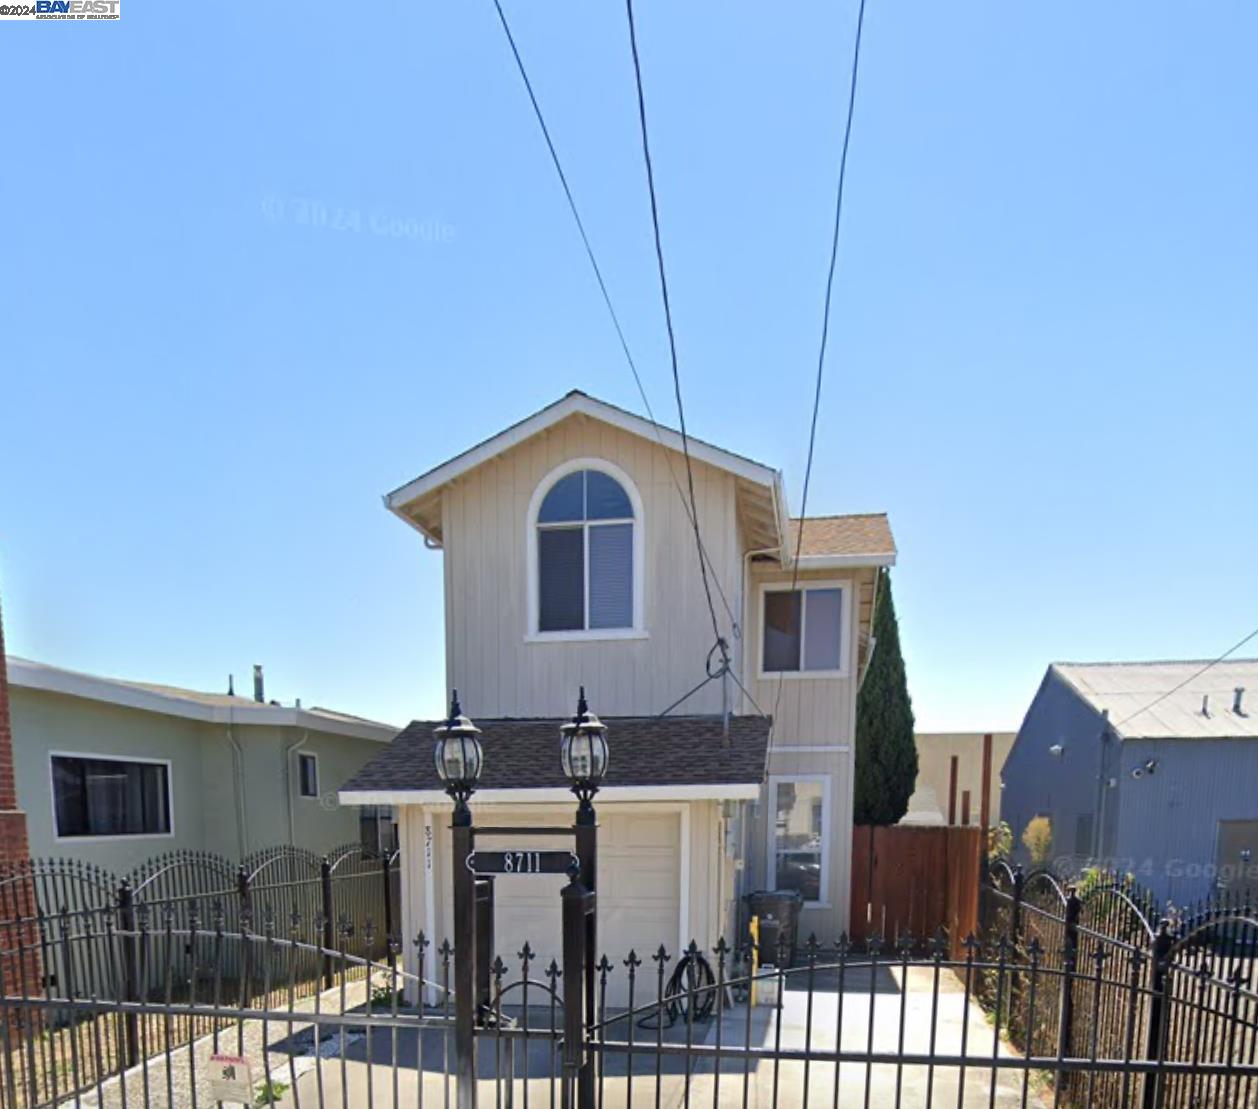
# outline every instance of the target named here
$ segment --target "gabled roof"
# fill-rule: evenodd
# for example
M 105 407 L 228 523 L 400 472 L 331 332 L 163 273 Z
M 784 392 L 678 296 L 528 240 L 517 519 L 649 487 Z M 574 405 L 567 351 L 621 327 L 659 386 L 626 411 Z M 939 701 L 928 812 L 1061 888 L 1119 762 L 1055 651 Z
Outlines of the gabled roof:
M 1209 660 L 1088 663 L 1057 662 L 1050 667 L 1099 713 L 1107 711 L 1110 724 L 1122 738 L 1258 738 L 1258 659 L 1236 659 L 1211 665 Z M 1244 690 L 1241 714 L 1231 711 L 1237 687 Z M 1208 715 L 1202 714 L 1202 697 L 1208 697 Z
M 385 742 L 397 734 L 394 726 L 314 706 L 308 708 L 257 702 L 250 698 L 98 676 L 53 666 L 9 655 L 6 660 L 10 687 L 45 691 L 188 719 L 225 724 L 284 726 Z
M 610 754 L 608 770 L 600 796 L 613 800 L 620 796 L 640 797 L 648 790 L 661 799 L 755 798 L 764 779 L 770 720 L 761 716 L 731 716 L 729 746 L 724 745 L 720 716 L 661 717 L 605 717 Z M 532 800 L 561 801 L 568 797 L 568 783 L 560 769 L 558 729 L 554 719 L 477 719 L 484 755 L 484 768 L 477 795 L 482 800 Z M 446 799 L 433 762 L 433 731 L 441 721 L 415 721 L 338 791 L 343 804 L 441 803 Z
M 441 543 L 440 526 L 431 513 L 435 496 L 451 481 L 572 416 L 584 415 L 675 451 L 682 452 L 681 433 L 574 389 L 560 399 L 385 495 L 385 507 L 432 542 Z M 758 462 L 688 435 L 687 442 L 691 457 L 736 476 L 742 488 L 756 489 L 775 525 L 778 539 L 786 531 L 786 499 L 780 472 Z
M 897 551 L 886 513 L 808 517 L 803 518 L 802 540 L 799 534 L 801 520 L 790 519 L 786 545 L 788 559 L 792 558 L 798 542 L 801 568 L 818 567 L 837 567 L 845 565 L 894 565 Z
M 442 541 L 440 502 L 442 489 L 455 479 L 567 419 L 578 415 L 598 420 L 679 453 L 682 449 L 681 433 L 574 389 L 557 401 L 430 470 L 385 496 L 386 507 L 437 547 Z M 781 473 L 760 462 L 688 435 L 687 441 L 691 457 L 736 476 L 741 519 L 758 546 L 779 548 L 782 563 L 787 566 L 794 557 L 798 521 L 788 518 L 786 496 Z M 801 567 L 819 569 L 858 565 L 894 565 L 897 552 L 885 514 L 861 514 L 805 518 Z

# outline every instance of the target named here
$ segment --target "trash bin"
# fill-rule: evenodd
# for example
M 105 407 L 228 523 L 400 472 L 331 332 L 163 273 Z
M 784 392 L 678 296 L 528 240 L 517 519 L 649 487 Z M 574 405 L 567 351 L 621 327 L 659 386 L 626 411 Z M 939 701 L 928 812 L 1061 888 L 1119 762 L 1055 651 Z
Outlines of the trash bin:
M 788 890 L 769 891 L 763 890 L 746 894 L 743 900 L 747 907 L 749 916 L 759 917 L 760 923 L 760 962 L 778 964 L 779 950 L 785 949 L 785 966 L 793 965 L 795 956 L 799 915 L 803 902 L 802 896 L 798 891 Z

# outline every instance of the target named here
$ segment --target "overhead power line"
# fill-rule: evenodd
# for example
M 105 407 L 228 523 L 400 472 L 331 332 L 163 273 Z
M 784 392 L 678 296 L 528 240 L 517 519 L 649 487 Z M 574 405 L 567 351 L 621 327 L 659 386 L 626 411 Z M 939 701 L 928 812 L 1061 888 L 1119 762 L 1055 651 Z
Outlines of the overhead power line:
M 552 163 L 555 169 L 622 350 L 658 442 L 664 447 L 662 430 L 655 416 L 594 250 L 577 205 L 544 115 L 500 0 L 493 0 L 497 14 L 548 149 Z M 721 584 L 720 578 L 699 538 L 701 566 L 711 567 L 716 587 L 736 638 L 741 636 L 740 623 L 732 608 Z M 678 479 L 666 447 L 664 458 L 674 485 L 688 518 L 698 534 L 697 518 Z M 683 446 L 687 442 L 683 425 Z
M 692 522 L 707 605 L 716 642 L 720 646 L 724 664 L 728 666 L 728 653 L 721 635 L 710 588 L 699 525 L 692 465 L 689 450 L 675 336 L 659 222 L 658 206 L 650 148 L 644 93 L 632 0 L 626 0 L 626 6 L 635 79 L 643 155 L 649 194 L 654 243 L 669 345 L 672 375 L 688 485 Z
M 1246 644 L 1258 636 L 1258 627 L 1218 657 L 1209 662 L 1171 689 L 1163 693 L 1124 718 L 1112 727 L 1118 729 L 1137 716 L 1151 709 L 1191 683 L 1214 667 L 1220 664 Z
M 840 156 L 829 263 L 825 289 L 807 454 L 800 513 L 792 561 L 791 593 L 795 591 L 798 583 L 799 563 L 810 485 L 829 334 L 831 309 L 839 248 L 845 181 L 858 82 L 861 43 L 866 0 L 859 1 L 850 73 L 846 118 Z M 774 704 L 775 725 L 785 675 L 780 674 Z M 801 621 L 803 617 L 803 597 L 799 600 Z

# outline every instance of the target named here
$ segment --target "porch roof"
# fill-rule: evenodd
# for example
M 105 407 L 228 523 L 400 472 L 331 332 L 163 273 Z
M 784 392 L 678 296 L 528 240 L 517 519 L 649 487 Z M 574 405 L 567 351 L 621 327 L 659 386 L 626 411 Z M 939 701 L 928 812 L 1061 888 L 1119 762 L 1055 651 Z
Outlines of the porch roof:
M 759 716 L 731 716 L 728 746 L 724 741 L 720 716 L 681 716 L 673 717 L 605 717 L 611 756 L 603 787 L 611 794 L 629 790 L 664 789 L 671 797 L 755 796 L 765 777 L 770 718 Z M 560 766 L 558 722 L 552 719 L 477 719 L 484 753 L 484 767 L 479 785 L 480 793 L 507 794 L 568 789 Z M 433 760 L 433 731 L 442 721 L 414 721 L 340 789 L 343 803 L 420 803 L 444 798 Z

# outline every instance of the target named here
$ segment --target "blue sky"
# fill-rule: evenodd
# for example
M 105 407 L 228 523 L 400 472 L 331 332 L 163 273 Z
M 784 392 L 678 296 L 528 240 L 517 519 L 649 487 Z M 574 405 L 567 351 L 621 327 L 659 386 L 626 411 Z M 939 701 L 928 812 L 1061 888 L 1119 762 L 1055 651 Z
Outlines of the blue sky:
M 574 387 L 640 409 L 489 1 L 369 6 L 182 5 L 126 0 L 117 24 L 0 24 L 5 171 L 0 177 L 0 582 L 10 651 L 87 671 L 215 689 L 265 662 L 269 693 L 397 721 L 440 711 L 443 682 L 440 559 L 380 506 L 380 494 Z M 1251 2 L 938 3 L 870 0 L 811 510 L 890 512 L 901 551 L 895 587 L 914 703 L 922 727 L 1015 727 L 1049 660 L 1213 656 L 1258 624 L 1258 371 L 1257 9 Z M 693 433 L 782 467 L 797 509 L 855 3 L 638 2 L 639 30 L 688 416 Z M 505 1 L 658 413 L 674 415 L 636 127 L 624 12 L 619 3 Z

